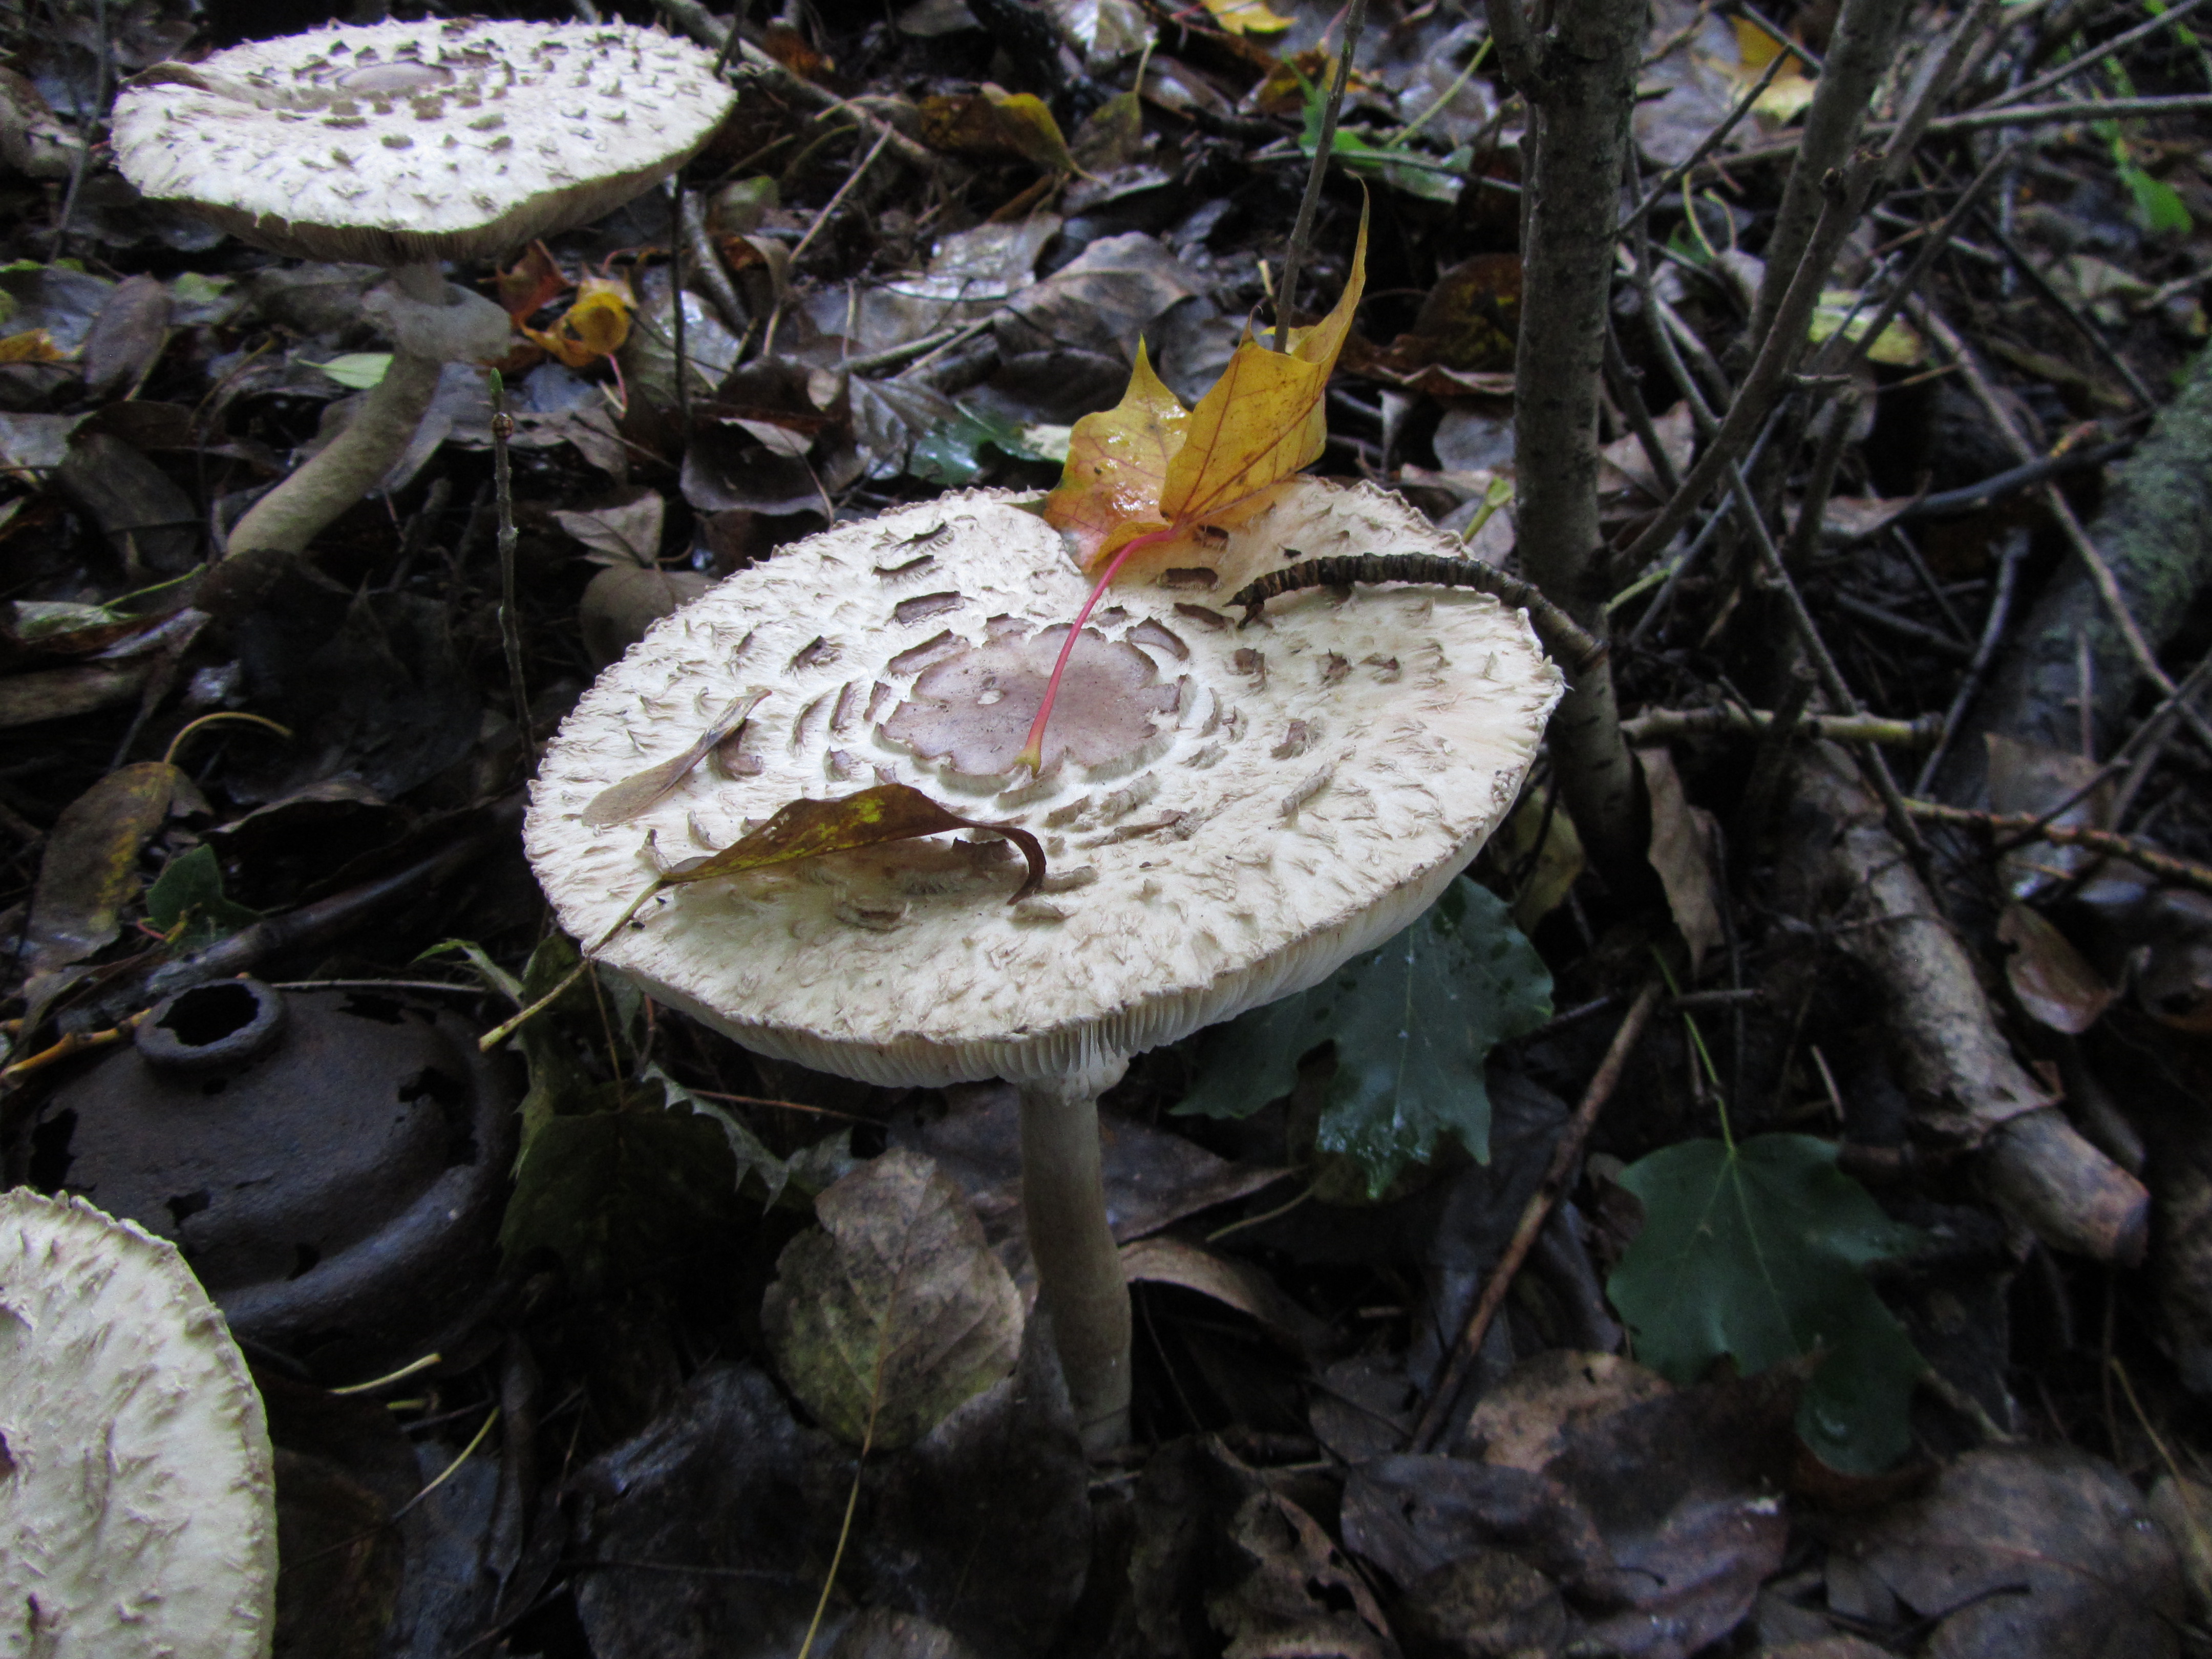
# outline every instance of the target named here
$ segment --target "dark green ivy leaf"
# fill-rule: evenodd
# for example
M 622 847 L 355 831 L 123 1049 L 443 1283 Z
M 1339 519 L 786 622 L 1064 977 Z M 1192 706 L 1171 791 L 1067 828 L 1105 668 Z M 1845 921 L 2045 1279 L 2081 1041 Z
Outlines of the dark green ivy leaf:
M 1461 878 L 1414 923 L 1378 949 L 1348 962 L 1318 986 L 1252 1011 L 1200 1038 L 1195 1085 L 1176 1111 L 1239 1118 L 1291 1091 L 1299 1059 L 1324 1042 L 1335 1042 L 1336 1066 L 1318 1129 L 1318 1149 L 1352 1158 L 1365 1173 L 1371 1194 L 1380 1194 L 1407 1164 L 1428 1161 L 1442 1133 L 1455 1135 L 1478 1159 L 1488 1159 L 1490 1111 L 1485 1067 L 1496 1044 L 1534 1029 L 1551 1016 L 1551 977 L 1533 948 L 1511 923 L 1507 905 L 1475 883 Z
M 198 949 L 261 920 L 262 913 L 228 899 L 221 867 L 214 849 L 203 843 L 172 859 L 147 891 L 148 920 L 166 935 L 187 921 L 190 924 L 179 942 L 185 949 Z
M 1699 1139 L 1662 1149 L 1623 1170 L 1618 1180 L 1644 1205 L 1645 1226 L 1625 1253 L 1607 1288 L 1614 1307 L 1635 1334 L 1637 1358 L 1680 1385 L 1695 1382 L 1725 1356 L 1747 1376 L 1817 1351 L 1823 1357 L 1800 1407 L 1797 1430 L 1808 1445 L 1833 1468 L 1867 1474 L 1887 1468 L 1910 1447 L 1909 1398 L 1925 1363 L 1864 1277 L 1867 1264 L 1909 1254 L 1925 1242 L 1918 1230 L 1890 1220 L 1857 1182 L 1837 1168 L 1834 1146 L 1809 1137 L 1771 1133 L 1733 1146 Z

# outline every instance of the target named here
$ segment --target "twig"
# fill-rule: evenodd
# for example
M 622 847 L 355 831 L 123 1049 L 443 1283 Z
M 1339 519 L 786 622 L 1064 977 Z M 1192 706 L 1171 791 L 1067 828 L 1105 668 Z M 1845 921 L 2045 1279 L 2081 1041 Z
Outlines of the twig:
M 2124 860 L 2172 883 L 2212 895 L 2212 867 L 2154 848 L 2133 837 L 2105 830 L 2049 823 L 2028 814 L 2000 814 L 1911 798 L 1905 801 L 1906 809 L 1914 817 L 1956 826 L 1980 829 L 1994 834 L 2020 834 L 2055 845 L 2075 847 Z
M 1925 130 L 1929 135 L 2015 126 L 2056 124 L 2127 116 L 2198 113 L 2212 107 L 2212 93 L 2160 97 L 2094 100 L 1976 111 L 1932 118 Z M 1766 145 L 1734 152 L 1719 162 L 1708 161 L 1697 178 L 1717 177 L 1723 166 L 1731 169 L 1790 159 L 1797 154 L 1802 139 L 1795 136 Z M 1867 136 L 1887 137 L 1898 131 L 1894 123 L 1869 124 Z
M 2160 665 L 2126 603 L 2111 568 L 2056 484 L 2045 483 L 2042 489 L 2044 503 L 2081 562 L 2137 669 L 2168 698 L 2175 697 L 2176 684 Z M 1996 392 L 1971 349 L 1942 315 L 1926 304 L 1914 301 L 1914 316 L 1924 331 L 1934 335 L 1960 368 L 1970 387 L 2006 443 L 2023 463 L 2038 459 Z M 2208 750 L 2212 750 L 2212 726 L 2184 699 L 2174 702 L 2181 719 Z
M 1847 176 L 1828 179 L 1826 205 L 1755 360 L 1717 429 L 1682 485 L 1650 524 L 1623 551 L 1623 559 L 1633 568 L 1666 545 L 1715 486 L 1722 483 L 1778 394 L 1803 343 L 1811 318 L 1837 252 L 1856 220 L 1875 173 L 1875 164 L 1869 159 L 1852 165 Z
M 1778 715 L 1770 711 L 1729 705 L 1692 709 L 1650 708 L 1623 722 L 1624 735 L 1632 744 L 1641 745 L 1680 737 L 1763 734 L 1774 728 Z M 1803 714 L 1794 722 L 1794 735 L 1808 739 L 1826 739 L 1845 744 L 1871 743 L 1901 748 L 1925 748 L 1936 741 L 1942 729 L 1934 715 L 1906 720 L 1864 714 Z
M 1417 1425 L 1413 1439 L 1413 1450 L 1427 1451 L 1436 1441 L 1513 1280 L 1558 1200 L 1562 1195 L 1600 1113 L 1617 1087 L 1637 1043 L 1659 1004 L 1665 985 L 1656 974 L 1640 989 L 1576 1109 L 1562 1130 L 1543 1176 L 1525 1203 L 1513 1234 L 1492 1273 Z
M 1967 486 L 1922 497 L 1867 534 L 1869 538 L 1898 522 L 1979 511 L 2006 495 L 2038 484 L 2067 472 L 2100 465 L 2130 453 L 2136 445 L 2133 438 L 2039 458 Z
M 1297 284 L 1332 152 L 1339 117 L 1360 33 L 1364 26 L 1366 0 L 1351 0 L 1343 38 L 1306 183 L 1285 258 L 1282 279 L 1276 294 L 1273 348 L 1278 353 L 1286 350 Z
M 515 423 L 507 407 L 502 376 L 495 369 L 489 376 L 494 411 L 489 424 L 493 441 L 497 521 L 496 546 L 500 566 L 501 595 L 498 617 L 517 730 L 526 752 L 535 757 L 535 744 L 526 684 L 518 607 L 516 556 L 519 535 L 514 512 L 510 448 Z
M 2019 105 L 2060 85 L 2098 62 L 2178 21 L 2207 0 L 2179 0 L 2144 22 L 2109 39 L 2043 76 L 2003 93 L 1989 101 L 1983 108 L 1992 110 Z
M 1245 609 L 1242 627 L 1259 622 L 1267 600 L 1289 592 L 1322 586 L 1398 582 L 1477 589 L 1526 611 L 1548 649 L 1565 660 L 1571 670 L 1579 673 L 1605 657 L 1609 645 L 1583 629 L 1530 584 L 1516 579 L 1480 561 L 1424 554 L 1366 554 L 1307 560 L 1261 576 L 1231 596 L 1228 604 Z
M 2080 307 L 2056 289 L 1997 221 L 1977 206 L 1977 218 L 2024 283 L 2045 305 L 2054 310 L 2121 380 L 2141 412 L 2153 413 L 2158 406 L 2158 399 L 2134 368 L 2081 310 Z
M 1765 270 L 1742 341 L 1742 361 L 1763 351 L 1778 330 L 1787 296 L 1813 252 L 1819 225 L 1832 210 L 1829 175 L 1846 164 L 1867 115 L 1870 99 L 1892 64 L 1893 50 L 1909 0 L 1844 0 L 1814 96 L 1804 116 L 1801 152 L 1788 178 L 1765 251 Z M 1830 260 L 1823 258 L 1819 275 L 1824 278 Z M 1860 203 L 1854 200 L 1850 217 L 1856 222 Z
M 1963 663 L 1972 660 L 1972 649 L 1944 632 L 1920 624 L 1843 592 L 1832 592 L 1829 601 L 1839 611 L 1949 659 Z
M 2019 580 L 2031 543 L 2024 533 L 2014 538 L 2002 557 L 1995 592 L 1978 642 L 1941 725 L 1940 734 L 1914 783 L 1914 794 L 1923 794 L 1932 786 L 1933 781 L 1990 671 L 2008 623 Z

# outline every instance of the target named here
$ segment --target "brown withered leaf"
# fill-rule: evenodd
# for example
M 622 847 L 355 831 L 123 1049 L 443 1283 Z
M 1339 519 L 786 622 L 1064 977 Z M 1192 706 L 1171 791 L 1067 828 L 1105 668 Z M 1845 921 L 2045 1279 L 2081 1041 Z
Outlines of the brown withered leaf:
M 641 770 L 601 791 L 586 806 L 579 820 L 587 827 L 599 828 L 623 822 L 646 811 L 678 785 L 716 746 L 741 727 L 754 707 L 769 694 L 769 687 L 750 687 L 716 719 L 691 746 L 673 757 Z
M 888 782 L 832 799 L 801 799 L 787 804 L 762 826 L 721 851 L 678 866 L 660 878 L 664 884 L 686 884 L 831 854 L 966 829 L 988 830 L 1003 835 L 1020 850 L 1028 866 L 1027 878 L 1008 901 L 1014 903 L 1036 891 L 1045 879 L 1047 862 L 1036 836 L 1018 827 L 960 817 L 910 786 Z
M 2038 1022 L 2069 1035 L 2079 1035 L 2092 1027 L 2118 995 L 2117 988 L 2107 984 L 2057 925 L 2030 907 L 2016 902 L 2008 905 L 1996 924 L 1997 939 L 2012 949 L 2004 963 L 2007 980 L 2025 1011 Z

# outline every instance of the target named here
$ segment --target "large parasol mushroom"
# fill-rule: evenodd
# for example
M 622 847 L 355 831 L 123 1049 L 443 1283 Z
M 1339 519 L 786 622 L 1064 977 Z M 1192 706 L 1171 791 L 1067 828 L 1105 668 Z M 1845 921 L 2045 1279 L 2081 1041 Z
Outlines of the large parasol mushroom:
M 161 63 L 135 76 L 116 101 L 112 135 L 117 167 L 147 196 L 186 207 L 252 245 L 295 258 L 376 263 L 393 274 L 366 302 L 396 347 L 392 365 L 344 432 L 254 505 L 230 533 L 229 550 L 300 550 L 387 473 L 412 441 L 447 362 L 499 359 L 513 343 L 507 317 L 495 304 L 447 283 L 437 262 L 501 256 L 536 238 L 600 218 L 680 167 L 711 137 L 735 100 L 704 52 L 659 32 L 619 25 L 547 25 L 475 19 L 335 27 L 231 48 L 194 64 Z
M 796 797 L 840 796 L 884 781 L 910 784 L 974 817 L 1019 824 L 1043 837 L 1054 872 L 1041 893 L 1008 905 L 1017 863 L 1004 842 L 902 843 L 661 893 L 601 953 L 652 991 L 761 1053 L 878 1084 L 932 1085 L 1000 1076 L 1020 1087 L 1026 1229 L 1087 1445 L 1103 1449 L 1127 1437 L 1130 1306 L 1101 1190 L 1097 1100 L 1138 1053 L 1309 985 L 1407 925 L 1463 867 L 1514 799 L 1561 684 L 1521 615 L 1480 592 L 1396 586 L 1277 599 L 1260 627 L 1240 629 L 1211 603 L 1293 558 L 1387 550 L 1455 556 L 1461 549 L 1394 495 L 1298 479 L 1231 532 L 1204 569 L 1167 568 L 1114 590 L 1077 647 L 1037 777 L 1014 765 L 1060 645 L 1089 587 L 1053 529 L 1001 494 L 971 492 L 819 534 L 731 579 L 653 629 L 579 703 L 544 757 L 526 831 L 528 854 L 566 929 L 589 942 L 610 930 L 668 861 L 722 847 Z M 751 683 L 767 685 L 732 766 L 701 769 L 635 818 L 587 825 L 585 808 L 613 783 L 681 752 Z
M 21 1188 L 0 1194 L 0 1651 L 28 1656 L 167 1656 L 169 1659 L 263 1659 L 273 1642 L 276 1540 L 272 1457 L 261 1401 L 222 1316 L 172 1246 L 76 1199 L 51 1199 Z

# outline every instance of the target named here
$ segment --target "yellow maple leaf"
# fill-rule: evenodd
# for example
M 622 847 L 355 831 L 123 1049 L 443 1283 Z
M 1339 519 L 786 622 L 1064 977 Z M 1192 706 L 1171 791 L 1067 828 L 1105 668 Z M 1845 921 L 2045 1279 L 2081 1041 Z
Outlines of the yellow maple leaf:
M 1804 60 L 1793 52 L 1791 61 L 1784 65 L 1753 105 L 1755 112 L 1778 124 L 1787 124 L 1810 105 L 1817 84 L 1805 73 Z M 1746 18 L 1732 19 L 1739 50 L 1739 64 L 1724 67 L 1724 73 L 1745 88 L 1756 81 L 1776 56 L 1788 49 L 1790 46 Z
M 1141 343 L 1129 386 L 1117 407 L 1084 416 L 1073 428 L 1061 481 L 1042 505 L 1042 517 L 1072 538 L 1086 569 L 1098 572 L 1097 584 L 1072 629 L 1018 764 L 1040 765 L 1042 739 L 1065 662 L 1100 595 L 1133 556 L 1143 550 L 1186 544 L 1201 526 L 1216 530 L 1240 522 L 1264 508 L 1277 487 L 1320 456 L 1326 441 L 1324 393 L 1363 294 L 1369 217 L 1364 204 L 1351 270 L 1337 305 L 1319 324 L 1288 331 L 1285 351 L 1273 351 L 1248 328 L 1221 376 L 1191 411 L 1157 378 Z M 1210 555 L 1200 547 L 1191 556 L 1206 562 Z
M 567 312 L 548 330 L 536 330 L 517 321 L 521 332 L 569 368 L 583 368 L 597 359 L 612 356 L 626 341 L 635 302 L 626 282 L 619 278 L 585 276 L 578 285 L 578 297 Z
M 1081 417 L 1073 428 L 1061 481 L 1044 503 L 1043 517 L 1073 538 L 1085 568 L 1097 562 L 1109 536 L 1133 524 L 1162 530 L 1168 523 L 1159 507 L 1171 460 L 1182 446 L 1190 414 L 1153 371 L 1141 338 L 1128 388 L 1117 407 Z

